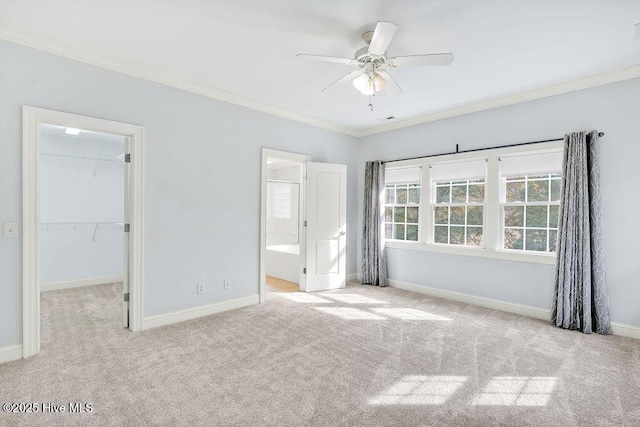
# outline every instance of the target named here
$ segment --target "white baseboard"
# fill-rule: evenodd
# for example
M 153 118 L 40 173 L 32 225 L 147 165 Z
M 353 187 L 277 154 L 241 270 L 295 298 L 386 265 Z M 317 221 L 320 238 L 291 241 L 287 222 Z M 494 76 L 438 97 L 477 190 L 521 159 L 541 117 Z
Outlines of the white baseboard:
M 389 286 L 404 290 L 436 297 L 475 305 L 543 320 L 548 320 L 552 317 L 550 310 L 496 300 L 452 291 L 445 290 L 394 280 L 389 280 Z M 640 339 L 640 327 L 615 322 L 611 322 L 612 329 L 614 335 L 638 339 Z
M 614 335 L 622 336 L 631 338 L 640 339 L 640 327 L 621 323 L 615 322 L 611 322 L 611 325 Z
M 346 274 L 346 281 L 349 282 L 357 280 L 359 275 L 356 273 Z
M 394 280 L 389 280 L 389 285 L 396 288 L 437 297 L 480 306 L 539 319 L 548 320 L 550 317 L 550 311 L 548 310 L 512 303 L 481 297 L 471 295 L 458 292 L 445 290 Z
M 12 345 L 0 347 L 0 364 L 22 359 L 23 357 L 23 348 L 22 344 L 15 344 L 17 345 Z
M 146 318 L 143 321 L 142 329 L 144 330 L 189 320 L 218 313 L 236 309 L 260 303 L 259 302 L 259 295 L 256 295 L 225 301 L 204 306 L 157 315 Z
M 121 282 L 124 280 L 123 276 L 110 276 L 106 277 L 103 277 L 87 279 L 84 279 L 72 281 L 43 284 L 40 285 L 40 291 L 43 292 L 50 291 L 73 288 L 97 285 L 107 284 Z

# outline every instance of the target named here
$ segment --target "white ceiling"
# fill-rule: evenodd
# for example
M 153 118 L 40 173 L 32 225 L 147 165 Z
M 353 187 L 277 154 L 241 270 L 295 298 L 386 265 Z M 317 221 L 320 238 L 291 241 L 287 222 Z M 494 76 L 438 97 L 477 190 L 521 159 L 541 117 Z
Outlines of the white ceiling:
M 436 113 L 640 64 L 640 41 L 634 40 L 634 24 L 640 22 L 640 0 L 498 0 L 482 1 L 460 0 L 269 0 L 138 0 L 115 0 L 96 2 L 77 0 L 0 0 L 0 37 L 13 38 L 29 37 L 30 44 L 76 50 L 76 57 L 90 57 L 142 76 L 148 75 L 224 99 L 239 100 L 241 104 L 358 134 L 390 123 L 382 119 L 392 115 L 399 121 Z M 300 62 L 293 58 L 299 52 L 348 57 L 364 44 L 359 36 L 383 19 L 400 26 L 388 50 L 390 56 L 453 51 L 456 59 L 450 67 L 392 69 L 391 73 L 406 93 L 395 98 L 382 91 L 374 100 L 374 113 L 367 106 L 369 100 L 347 84 L 334 94 L 320 94 L 320 90 L 353 68 L 338 64 Z

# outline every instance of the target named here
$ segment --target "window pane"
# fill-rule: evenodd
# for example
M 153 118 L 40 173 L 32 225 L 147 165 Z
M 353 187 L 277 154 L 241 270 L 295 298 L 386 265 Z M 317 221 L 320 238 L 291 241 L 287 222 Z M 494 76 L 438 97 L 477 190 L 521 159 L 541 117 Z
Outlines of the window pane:
M 540 180 L 536 181 L 527 181 L 527 201 L 532 202 L 549 201 L 549 187 L 548 189 L 549 181 L 547 180 Z
M 551 201 L 559 201 L 560 199 L 561 183 L 560 179 L 552 179 L 551 182 Z
M 547 251 L 547 230 L 526 230 L 526 245 L 525 249 L 532 251 Z
M 411 188 L 410 186 L 409 191 L 409 204 L 419 204 L 420 202 L 420 188 Z
M 483 227 L 467 227 L 467 240 L 466 244 L 470 246 L 483 246 Z
M 448 243 L 448 227 L 446 226 L 435 226 L 434 237 L 434 242 L 437 243 Z
M 450 187 L 448 186 L 439 186 L 437 187 L 436 188 L 436 203 L 449 203 L 450 201 Z
M 418 241 L 418 225 L 407 225 L 406 227 L 406 231 L 407 237 L 406 235 L 406 240 L 413 241 Z
M 469 203 L 484 203 L 484 184 L 470 184 L 469 187 Z
M 405 238 L 405 225 L 401 224 L 394 224 L 394 238 L 398 240 L 404 240 Z
M 393 222 L 393 208 L 391 207 L 385 207 L 385 222 Z
M 452 186 L 451 195 L 452 193 L 452 203 L 466 203 L 466 198 L 467 188 L 466 184 L 462 185 Z
M 547 206 L 526 206 L 526 227 L 547 227 Z
M 448 224 L 449 220 L 448 222 L 449 207 L 435 207 L 435 224 Z
M 405 220 L 405 214 L 406 208 L 404 207 L 394 207 L 394 222 L 401 223 L 407 222 Z
M 452 224 L 457 224 L 464 225 L 465 223 L 465 208 L 464 206 L 461 206 L 457 207 L 450 207 L 451 211 L 450 222 Z
M 407 202 L 407 189 L 405 188 L 397 188 L 396 191 L 396 204 L 406 204 Z
M 556 252 L 557 247 L 557 231 L 553 230 L 549 230 L 549 251 L 552 252 Z
M 552 228 L 556 228 L 558 227 L 559 207 L 560 206 L 554 205 L 553 205 L 549 207 L 549 227 Z
M 465 243 L 465 239 L 464 234 L 465 228 L 463 225 L 462 227 L 458 226 L 451 226 L 450 229 L 450 244 L 458 244 L 462 245 Z
M 418 207 L 408 207 L 407 210 L 407 223 L 418 223 Z
M 483 207 L 479 206 L 472 206 L 467 208 L 467 225 L 483 225 Z
M 504 208 L 504 222 L 506 227 L 524 227 L 524 206 L 508 206 Z
M 385 203 L 388 204 L 394 204 L 395 202 L 395 190 L 393 186 L 387 186 L 386 189 L 386 194 Z
M 508 229 L 508 228 L 504 230 L 504 249 L 518 249 L 523 250 L 523 234 L 522 236 L 523 231 L 519 229 Z
M 525 202 L 525 182 L 506 182 L 506 202 Z
M 392 224 L 385 224 L 385 239 L 392 239 L 393 237 L 392 231 L 393 227 Z

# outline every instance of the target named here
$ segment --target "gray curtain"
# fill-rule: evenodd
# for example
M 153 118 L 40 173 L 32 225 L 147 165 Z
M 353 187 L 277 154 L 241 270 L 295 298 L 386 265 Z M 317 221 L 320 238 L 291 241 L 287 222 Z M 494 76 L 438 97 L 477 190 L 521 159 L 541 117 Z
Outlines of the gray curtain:
M 379 161 L 366 162 L 365 174 L 362 242 L 361 265 L 362 283 L 383 287 L 388 285 L 387 271 L 384 244 L 383 194 L 385 186 L 385 172 L 384 165 Z
M 555 278 L 555 288 L 553 301 L 552 320 L 559 327 L 579 330 L 585 333 L 611 334 L 607 291 L 604 273 L 600 176 L 600 162 L 598 132 L 594 131 L 589 133 L 583 132 L 572 133 L 565 136 L 562 183 Z

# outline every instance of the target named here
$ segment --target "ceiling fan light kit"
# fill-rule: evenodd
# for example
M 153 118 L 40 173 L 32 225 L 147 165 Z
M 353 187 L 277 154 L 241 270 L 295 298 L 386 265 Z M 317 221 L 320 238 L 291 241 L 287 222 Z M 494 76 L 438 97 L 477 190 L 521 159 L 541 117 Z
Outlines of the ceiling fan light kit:
M 410 66 L 443 66 L 450 65 L 454 59 L 453 54 L 449 53 L 427 54 L 392 57 L 387 57 L 387 49 L 395 34 L 398 27 L 391 22 L 379 21 L 374 31 L 365 32 L 361 37 L 367 45 L 356 52 L 353 58 L 345 58 L 311 54 L 298 54 L 295 58 L 314 61 L 339 63 L 358 66 L 358 70 L 349 73 L 334 82 L 322 90 L 323 94 L 329 92 L 351 80 L 354 87 L 363 95 L 372 96 L 386 88 L 391 95 L 399 95 L 403 92 L 399 85 L 395 82 L 386 69 L 390 68 Z

